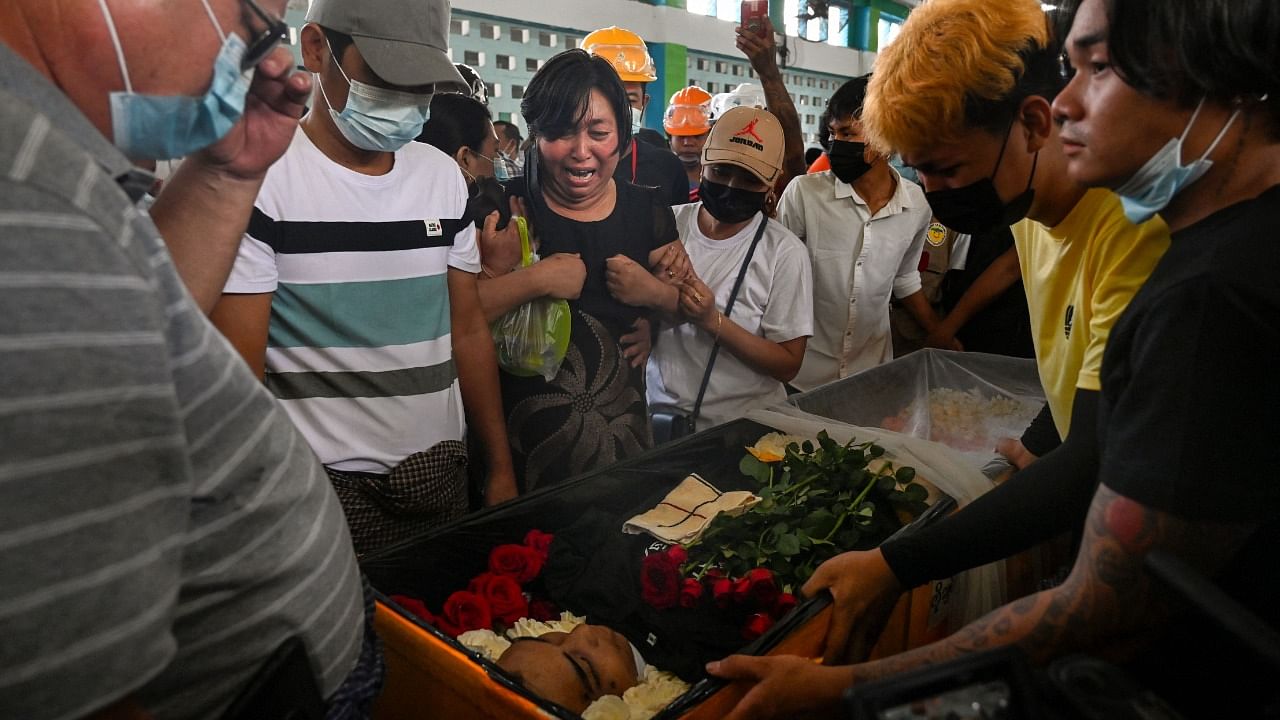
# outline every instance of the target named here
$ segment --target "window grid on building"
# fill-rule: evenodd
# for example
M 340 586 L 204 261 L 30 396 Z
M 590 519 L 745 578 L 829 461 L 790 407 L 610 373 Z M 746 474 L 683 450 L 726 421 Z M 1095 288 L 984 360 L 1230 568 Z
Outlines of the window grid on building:
M 486 16 L 469 15 L 464 11 L 455 10 L 451 19 L 449 57 L 477 68 L 489 89 L 491 112 L 496 119 L 506 117 L 523 126 L 519 111 L 520 99 L 531 77 L 550 58 L 564 49 L 580 46 L 581 37 L 570 32 Z M 685 71 L 687 81 L 713 94 L 730 91 L 743 82 L 759 83 L 757 75 L 744 58 L 703 53 L 691 47 L 687 49 Z M 799 110 L 806 143 L 817 142 L 817 114 L 823 109 L 832 91 L 842 85 L 843 79 L 790 67 L 783 70 L 783 79 Z M 730 6 L 737 12 L 739 0 L 716 0 L 718 6 Z

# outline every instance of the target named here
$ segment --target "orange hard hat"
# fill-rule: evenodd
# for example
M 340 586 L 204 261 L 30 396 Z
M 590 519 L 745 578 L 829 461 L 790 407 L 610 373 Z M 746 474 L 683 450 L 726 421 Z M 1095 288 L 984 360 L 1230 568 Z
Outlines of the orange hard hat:
M 657 79 L 654 63 L 642 38 L 634 32 L 614 26 L 592 31 L 583 40 L 581 46 L 588 53 L 602 57 L 611 63 L 623 82 L 651 82 Z
M 678 91 L 671 97 L 664 115 L 663 126 L 667 133 L 674 136 L 694 136 L 708 133 L 711 128 L 711 106 L 712 95 L 697 86 L 689 86 Z

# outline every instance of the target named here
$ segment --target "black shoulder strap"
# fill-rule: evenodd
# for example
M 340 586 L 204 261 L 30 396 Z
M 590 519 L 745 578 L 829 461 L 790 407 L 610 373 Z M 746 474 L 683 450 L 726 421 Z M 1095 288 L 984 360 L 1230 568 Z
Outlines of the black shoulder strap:
M 747 254 L 740 269 L 723 313 L 727 319 L 730 315 L 733 307 L 757 246 L 763 235 L 769 222 L 768 216 L 761 213 L 762 220 L 753 238 Z M 718 339 L 713 345 L 690 419 L 691 432 L 696 429 L 696 424 L 720 346 Z

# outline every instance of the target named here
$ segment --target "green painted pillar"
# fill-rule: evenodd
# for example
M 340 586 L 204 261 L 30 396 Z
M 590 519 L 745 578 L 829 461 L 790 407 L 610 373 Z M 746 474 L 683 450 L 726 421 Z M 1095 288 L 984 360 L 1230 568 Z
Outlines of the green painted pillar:
M 858 50 L 867 50 L 874 42 L 875 25 L 871 21 L 872 8 L 865 6 L 852 6 L 849 12 L 849 21 L 847 27 L 847 41 L 848 47 Z
M 868 41 L 866 47 L 860 48 L 874 53 L 878 50 L 878 34 L 880 15 L 880 9 L 873 7 L 868 9 Z
M 649 83 L 646 89 L 651 98 L 644 115 L 644 127 L 662 131 L 662 122 L 668 101 L 673 94 L 688 84 L 687 61 L 687 46 L 675 43 L 648 43 L 649 51 L 654 60 L 657 77 L 657 82 Z
M 785 34 L 786 28 L 785 8 L 783 0 L 771 0 L 769 6 L 769 14 L 770 20 L 776 32 Z

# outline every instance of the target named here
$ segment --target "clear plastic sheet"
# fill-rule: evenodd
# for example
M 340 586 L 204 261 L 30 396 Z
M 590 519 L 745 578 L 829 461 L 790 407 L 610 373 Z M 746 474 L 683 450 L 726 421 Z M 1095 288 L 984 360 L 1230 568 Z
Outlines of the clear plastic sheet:
M 986 469 L 989 475 L 1000 470 L 995 445 L 1002 437 L 1019 437 L 1042 407 L 1045 400 L 1035 361 L 996 355 L 925 349 L 790 398 L 789 403 L 810 414 L 861 427 L 881 428 L 944 444 L 960 454 L 973 468 Z
M 914 467 L 920 476 L 941 493 L 951 497 L 962 507 L 993 487 L 992 481 L 963 454 L 939 443 L 877 428 L 858 427 L 810 414 L 790 405 L 749 412 L 748 419 L 797 435 L 812 436 L 822 429 L 838 442 L 846 442 L 851 438 L 878 443 L 899 464 Z M 951 632 L 1005 603 L 1006 597 L 1004 562 L 998 561 L 961 574 L 949 580 L 936 583 L 935 595 L 951 599 L 935 613 L 934 622 L 947 622 Z
M 1035 361 L 996 355 L 925 349 L 790 398 L 788 406 L 773 409 L 793 417 L 793 427 L 805 427 L 805 423 L 826 427 L 834 436 L 832 421 L 852 426 L 845 431 L 875 439 L 907 463 L 936 470 L 925 477 L 963 506 L 993 486 L 990 480 L 1011 467 L 993 450 L 1000 437 L 1019 437 L 1044 404 L 1044 395 Z M 1005 602 L 1003 560 L 963 573 L 935 591 L 950 598 L 947 621 L 953 631 Z M 783 421 L 767 414 L 759 421 L 782 425 Z

